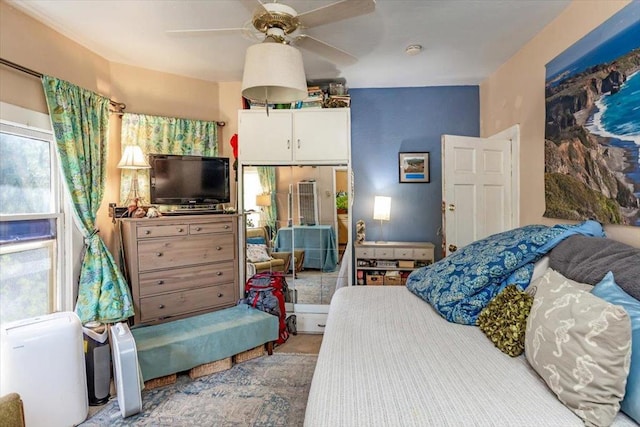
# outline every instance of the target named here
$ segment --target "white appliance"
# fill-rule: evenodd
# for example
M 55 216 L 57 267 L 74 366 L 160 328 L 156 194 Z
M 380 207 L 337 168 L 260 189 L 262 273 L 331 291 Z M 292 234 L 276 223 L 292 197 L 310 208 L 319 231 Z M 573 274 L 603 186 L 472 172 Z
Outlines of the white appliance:
M 19 393 L 23 401 L 26 425 L 30 427 L 63 427 L 76 425 L 84 421 L 88 414 L 88 404 L 82 326 L 78 316 L 72 312 L 59 312 L 48 315 L 3 324 L 0 331 L 0 395 L 14 392 Z
M 141 388 L 142 378 L 139 369 L 136 344 L 133 335 L 125 322 L 115 324 L 110 328 L 110 332 L 114 366 L 114 376 L 117 393 L 117 398 L 120 410 L 123 418 L 139 413 L 142 407 L 141 392 Z
M 318 203 L 316 182 L 312 181 L 302 181 L 297 183 L 298 197 L 298 212 L 300 225 L 314 225 L 318 224 Z

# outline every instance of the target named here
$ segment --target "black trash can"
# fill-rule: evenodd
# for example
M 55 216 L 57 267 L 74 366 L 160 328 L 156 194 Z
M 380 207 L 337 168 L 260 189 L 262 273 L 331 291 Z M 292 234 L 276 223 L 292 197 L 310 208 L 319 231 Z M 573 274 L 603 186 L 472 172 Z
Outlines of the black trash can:
M 96 322 L 90 322 L 83 326 L 83 332 L 85 359 L 87 378 L 87 388 L 89 405 L 94 406 L 102 405 L 108 402 L 110 395 L 109 396 L 111 377 L 111 353 L 108 338 L 108 330 L 106 325 Z

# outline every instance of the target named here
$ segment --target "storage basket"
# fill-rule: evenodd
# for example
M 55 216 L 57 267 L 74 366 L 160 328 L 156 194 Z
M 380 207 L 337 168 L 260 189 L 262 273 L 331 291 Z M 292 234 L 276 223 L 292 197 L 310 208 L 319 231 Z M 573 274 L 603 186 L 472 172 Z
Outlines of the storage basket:
M 235 363 L 239 363 L 263 356 L 265 353 L 264 345 L 262 345 L 246 351 L 235 355 L 233 358 Z
M 171 374 L 166 376 L 155 378 L 144 382 L 144 386 L 147 390 L 156 388 L 175 383 L 177 378 L 177 374 Z
M 377 274 L 367 274 L 366 279 L 366 285 L 383 285 L 384 281 L 384 276 Z
M 190 369 L 189 374 L 190 378 L 193 379 L 219 372 L 230 369 L 233 364 L 232 359 L 233 358 L 229 357 L 224 359 L 200 365 Z
M 391 285 L 402 285 L 402 280 L 401 276 L 397 275 L 385 275 L 384 278 L 384 285 L 388 286 Z
M 398 267 L 401 268 L 414 268 L 414 264 L 415 264 L 413 260 L 399 260 L 398 263 Z

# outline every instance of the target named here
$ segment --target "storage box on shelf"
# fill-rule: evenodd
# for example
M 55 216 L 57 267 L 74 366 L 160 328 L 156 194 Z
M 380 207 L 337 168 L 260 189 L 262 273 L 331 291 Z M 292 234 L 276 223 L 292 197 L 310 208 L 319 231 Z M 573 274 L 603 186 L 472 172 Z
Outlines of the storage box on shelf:
M 237 246 L 237 215 L 186 215 L 156 218 L 122 219 L 122 234 L 135 311 L 134 323 L 158 323 L 233 306 L 239 300 Z
M 434 245 L 429 242 L 366 242 L 355 245 L 356 267 L 356 275 L 357 285 L 404 285 L 407 277 L 411 271 L 434 262 Z

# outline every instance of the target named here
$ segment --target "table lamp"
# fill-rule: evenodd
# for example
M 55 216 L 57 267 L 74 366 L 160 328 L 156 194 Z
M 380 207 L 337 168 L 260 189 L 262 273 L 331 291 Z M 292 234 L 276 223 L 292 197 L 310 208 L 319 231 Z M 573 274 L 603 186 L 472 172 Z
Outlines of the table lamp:
M 138 169 L 150 169 L 151 167 L 147 161 L 140 147 L 132 145 L 126 146 L 121 159 L 117 166 L 120 169 L 128 169 L 134 171 L 132 179 L 132 182 L 130 191 L 125 204 L 128 205 L 134 201 L 139 205 L 143 205 L 143 200 L 138 191 Z
M 264 226 L 266 221 L 264 220 L 265 212 L 265 207 L 267 207 L 271 206 L 271 194 L 267 193 L 263 194 L 260 194 L 256 196 L 256 205 L 260 207 L 260 218 L 261 226 Z
M 373 219 L 380 221 L 380 226 L 381 234 L 380 233 L 381 240 L 379 241 L 383 241 L 383 230 L 382 225 L 383 221 L 389 221 L 390 217 L 391 197 L 381 196 L 375 196 L 374 202 L 374 206 Z

